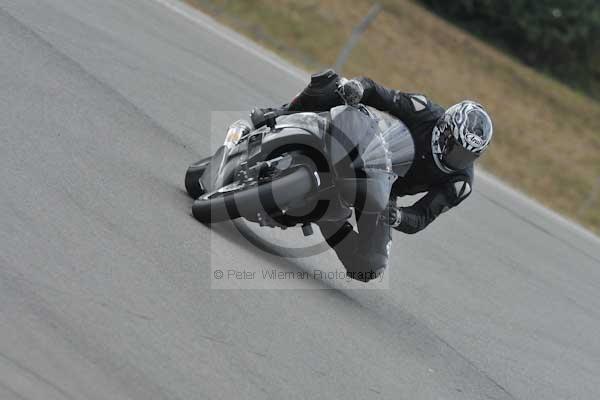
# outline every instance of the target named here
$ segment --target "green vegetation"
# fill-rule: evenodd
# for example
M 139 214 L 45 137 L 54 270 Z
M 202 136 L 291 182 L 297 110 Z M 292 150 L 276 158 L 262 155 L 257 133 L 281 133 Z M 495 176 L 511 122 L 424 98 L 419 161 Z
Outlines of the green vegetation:
M 578 211 L 588 198 L 600 176 L 600 104 L 528 67 L 435 15 L 410 0 L 384 0 L 384 10 L 366 32 L 352 54 L 343 72 L 347 76 L 366 75 L 388 86 L 407 91 L 424 93 L 445 107 L 467 97 L 486 105 L 494 119 L 496 134 L 493 145 L 481 161 L 488 170 L 546 204 L 600 232 L 600 202 L 596 201 L 583 212 Z M 300 65 L 311 70 L 334 64 L 339 49 L 344 45 L 353 27 L 364 17 L 372 4 L 371 0 L 354 0 L 350 8 L 346 0 L 245 0 L 185 0 Z
M 522 0 L 500 1 L 478 0 L 461 0 L 450 2 L 443 0 L 418 0 L 435 12 L 456 22 L 466 29 L 511 52 L 521 60 L 530 65 L 549 73 L 595 97 L 600 99 L 600 2 L 596 0 Z

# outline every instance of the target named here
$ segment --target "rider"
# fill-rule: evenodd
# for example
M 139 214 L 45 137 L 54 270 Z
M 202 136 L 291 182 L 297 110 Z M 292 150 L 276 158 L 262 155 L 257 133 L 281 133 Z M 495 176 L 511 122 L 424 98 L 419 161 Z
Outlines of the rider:
M 287 111 L 326 111 L 333 107 L 347 103 L 361 103 L 389 113 L 402 121 L 409 130 L 415 145 L 414 161 L 405 176 L 398 178 L 393 184 L 388 212 L 383 215 L 375 216 L 367 214 L 360 215 L 360 210 L 355 210 L 357 216 L 358 234 L 348 221 L 317 223 L 327 242 L 334 250 L 352 278 L 365 282 L 375 278 L 387 267 L 391 242 L 390 227 L 405 233 L 414 234 L 424 229 L 442 213 L 460 204 L 471 193 L 474 176 L 473 162 L 486 150 L 492 137 L 493 129 L 490 117 L 483 107 L 477 103 L 467 100 L 454 105 L 445 110 L 424 96 L 387 88 L 366 77 L 350 79 L 340 78 L 332 69 L 313 75 L 308 86 L 285 107 Z M 426 192 L 424 196 L 409 207 L 396 207 L 396 197 Z

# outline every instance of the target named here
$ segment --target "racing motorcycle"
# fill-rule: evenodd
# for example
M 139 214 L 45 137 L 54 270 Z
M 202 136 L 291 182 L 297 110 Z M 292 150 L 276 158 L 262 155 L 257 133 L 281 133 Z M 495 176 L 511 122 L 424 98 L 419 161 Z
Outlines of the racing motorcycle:
M 414 143 L 406 126 L 396 118 L 361 104 L 354 105 L 347 104 L 331 108 L 329 112 L 296 112 L 254 109 L 250 115 L 256 129 L 251 130 L 232 125 L 228 131 L 223 145 L 211 156 L 189 166 L 185 176 L 185 186 L 189 195 L 193 198 L 192 213 L 195 218 L 205 224 L 240 218 L 265 226 L 283 228 L 301 226 L 305 237 L 313 233 L 311 223 L 318 221 L 341 221 L 350 217 L 353 208 L 365 213 L 381 213 L 388 205 L 392 185 L 398 176 L 404 176 L 412 164 L 414 155 Z

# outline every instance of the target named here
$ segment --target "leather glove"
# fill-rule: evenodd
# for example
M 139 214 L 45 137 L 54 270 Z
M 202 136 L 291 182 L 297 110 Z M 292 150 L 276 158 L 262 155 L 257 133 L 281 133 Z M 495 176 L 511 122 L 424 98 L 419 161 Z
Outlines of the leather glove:
M 401 223 L 402 219 L 402 210 L 394 205 L 390 204 L 382 213 L 379 218 L 386 224 L 396 229 Z
M 362 98 L 364 91 L 363 86 L 359 80 L 353 79 L 349 80 L 345 78 L 340 78 L 338 83 L 337 92 L 345 103 L 352 106 L 355 106 L 359 104 Z

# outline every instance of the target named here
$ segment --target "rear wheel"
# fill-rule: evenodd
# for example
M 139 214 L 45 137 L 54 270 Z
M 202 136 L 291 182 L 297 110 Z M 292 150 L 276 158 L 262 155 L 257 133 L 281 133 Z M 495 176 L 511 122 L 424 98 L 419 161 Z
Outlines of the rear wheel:
M 213 192 L 200 196 L 193 204 L 192 211 L 195 218 L 204 223 L 225 221 L 241 217 L 255 218 L 258 213 L 270 213 L 278 210 L 304 197 L 315 188 L 314 176 L 309 168 L 304 166 L 297 166 L 281 172 L 276 176 L 248 182 L 236 181 Z

